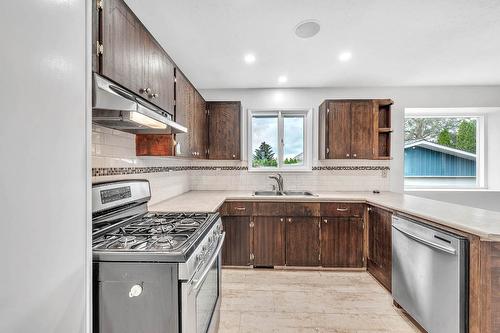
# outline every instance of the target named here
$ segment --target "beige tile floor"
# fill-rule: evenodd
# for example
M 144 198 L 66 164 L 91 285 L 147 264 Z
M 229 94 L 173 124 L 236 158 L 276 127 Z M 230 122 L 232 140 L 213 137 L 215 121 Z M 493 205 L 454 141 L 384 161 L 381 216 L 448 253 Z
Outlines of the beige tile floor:
M 246 333 L 251 332 L 354 332 L 419 332 L 392 304 L 392 299 L 389 293 L 382 287 L 367 272 L 302 271 L 249 269 L 223 269 L 221 316 L 219 333 L 234 332 Z

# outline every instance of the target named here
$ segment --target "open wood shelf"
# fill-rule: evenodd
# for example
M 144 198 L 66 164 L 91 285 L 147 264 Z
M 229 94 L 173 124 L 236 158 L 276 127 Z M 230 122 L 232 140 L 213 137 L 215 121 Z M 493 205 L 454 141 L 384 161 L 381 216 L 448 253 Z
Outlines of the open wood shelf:
M 375 142 L 374 150 L 375 154 L 374 158 L 380 160 L 387 160 L 391 159 L 391 135 L 392 131 L 391 124 L 391 110 L 392 100 L 377 100 L 374 105 L 374 144 Z

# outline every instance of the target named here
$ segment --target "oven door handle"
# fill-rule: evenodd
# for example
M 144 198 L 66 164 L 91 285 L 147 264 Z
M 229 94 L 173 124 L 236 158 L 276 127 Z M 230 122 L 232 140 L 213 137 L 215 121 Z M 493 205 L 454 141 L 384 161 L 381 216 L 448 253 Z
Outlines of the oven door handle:
M 225 237 L 225 232 L 223 232 L 219 238 L 219 242 L 213 256 L 207 264 L 206 267 L 202 273 L 200 278 L 197 279 L 193 278 L 192 283 L 193 281 L 194 285 L 192 289 L 194 291 L 198 290 L 201 285 L 204 281 L 209 272 L 210 271 L 213 264 L 218 257 L 223 245 Z

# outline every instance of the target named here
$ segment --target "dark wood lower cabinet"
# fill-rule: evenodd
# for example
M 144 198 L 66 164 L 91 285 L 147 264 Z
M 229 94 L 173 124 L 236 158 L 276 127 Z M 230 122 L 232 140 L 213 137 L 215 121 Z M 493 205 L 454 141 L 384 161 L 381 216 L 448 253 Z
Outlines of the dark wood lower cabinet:
M 222 264 L 228 266 L 247 266 L 251 264 L 250 259 L 250 243 L 251 239 L 250 216 L 224 216 L 222 218 L 223 228 L 226 234 L 225 240 L 222 251 Z
M 321 265 L 324 267 L 335 267 L 358 268 L 363 267 L 364 262 L 363 259 L 363 224 L 364 222 L 362 218 L 344 217 L 322 217 L 321 222 Z
M 363 208 L 362 204 L 353 204 L 345 203 L 330 207 L 324 206 L 321 211 L 333 213 L 320 218 L 320 203 L 294 203 L 262 202 L 229 202 L 225 203 L 220 210 L 226 237 L 222 255 L 223 265 L 228 266 L 245 266 L 252 265 L 256 267 L 295 266 L 313 266 L 358 268 L 364 266 L 364 229 Z M 349 216 L 344 216 L 345 212 L 349 212 Z
M 375 207 L 370 207 L 369 209 L 368 234 L 369 232 L 368 257 L 367 268 L 370 273 L 385 287 L 390 291 L 392 283 L 392 212 Z
M 262 267 L 279 266 L 285 266 L 285 225 L 284 218 L 276 217 L 266 217 L 261 216 L 253 218 L 253 265 Z
M 316 217 L 286 217 L 286 264 L 289 266 L 319 266 L 320 262 L 319 253 L 320 249 L 319 238 L 319 226 L 320 220 Z

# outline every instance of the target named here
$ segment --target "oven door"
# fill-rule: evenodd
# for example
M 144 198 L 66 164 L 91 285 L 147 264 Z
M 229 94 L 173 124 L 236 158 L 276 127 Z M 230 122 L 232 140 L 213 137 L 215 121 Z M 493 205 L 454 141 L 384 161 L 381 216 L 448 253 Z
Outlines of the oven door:
M 190 280 L 181 284 L 182 302 L 181 307 L 182 329 L 182 333 L 199 333 L 216 332 L 218 328 L 221 296 L 221 251 L 226 233 L 222 233 L 215 249 L 212 254 L 194 275 Z

